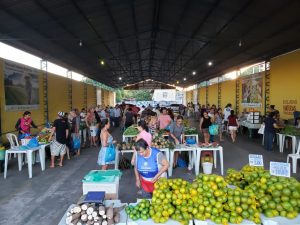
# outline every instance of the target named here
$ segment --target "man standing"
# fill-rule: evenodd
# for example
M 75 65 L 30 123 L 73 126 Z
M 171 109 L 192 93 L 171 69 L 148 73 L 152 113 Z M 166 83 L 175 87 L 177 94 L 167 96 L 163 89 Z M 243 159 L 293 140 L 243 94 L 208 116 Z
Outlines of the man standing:
M 119 106 L 117 104 L 113 110 L 114 112 L 114 119 L 115 127 L 119 127 L 120 119 L 121 115 L 121 111 Z
M 54 166 L 55 156 L 59 156 L 60 154 L 60 159 L 59 166 L 61 167 L 63 166 L 63 162 L 64 156 L 66 152 L 66 146 L 67 140 L 69 133 L 68 125 L 67 121 L 64 117 L 65 113 L 63 112 L 59 112 L 58 115 L 58 119 L 55 120 L 53 126 L 49 139 L 50 142 L 52 138 L 54 133 L 55 133 L 55 139 L 51 142 L 50 146 L 51 154 L 51 161 L 50 168 L 54 168 Z

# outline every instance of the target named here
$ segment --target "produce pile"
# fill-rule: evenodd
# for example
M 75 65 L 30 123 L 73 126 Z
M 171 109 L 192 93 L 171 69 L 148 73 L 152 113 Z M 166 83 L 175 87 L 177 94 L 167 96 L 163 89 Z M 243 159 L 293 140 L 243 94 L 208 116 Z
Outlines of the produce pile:
M 187 135 L 198 134 L 197 129 L 194 127 L 185 127 L 184 134 Z
M 165 129 L 160 129 L 157 133 L 158 136 L 169 135 L 169 131 Z
M 257 224 L 261 223 L 260 213 L 262 213 L 267 217 L 281 216 L 290 219 L 295 219 L 300 211 L 300 184 L 295 178 L 276 177 L 271 175 L 261 167 L 252 167 L 247 165 L 240 171 L 229 169 L 225 180 L 222 176 L 214 175 L 198 175 L 192 184 L 182 179 L 169 179 L 161 178 L 155 185 L 152 200 L 150 205 L 144 200 L 139 204 L 137 208 L 131 208 L 126 211 L 130 217 L 134 220 L 141 218 L 146 220 L 150 216 L 155 223 L 165 223 L 170 218 L 184 224 L 188 224 L 189 220 L 194 219 L 204 221 L 209 219 L 218 224 L 226 225 L 230 223 L 239 224 L 245 219 L 252 221 Z M 232 187 L 228 184 L 233 184 L 238 187 Z
M 129 127 L 124 131 L 123 135 L 138 135 L 139 132 L 137 128 L 136 129 L 136 125 L 135 127 L 134 125 Z
M 178 221 L 183 224 L 188 224 L 189 220 L 193 219 L 204 220 L 210 219 L 217 224 L 240 223 L 245 219 L 260 223 L 260 216 L 259 212 L 256 208 L 256 202 L 254 194 L 251 190 L 232 189 L 228 188 L 226 183 L 223 177 L 215 175 L 199 175 L 192 184 L 182 179 L 160 179 L 155 185 L 155 189 L 153 193 L 152 204 L 150 208 L 150 215 L 154 222 L 159 223 L 165 223 L 170 218 Z
M 300 136 L 300 129 L 295 127 L 296 126 L 286 126 L 280 133 L 288 135 L 296 136 Z
M 51 133 L 49 129 L 48 128 L 44 128 L 44 130 L 43 128 L 39 134 L 38 133 L 37 139 L 39 143 L 48 143 L 49 141 L 50 133 Z
M 113 205 L 112 205 L 108 207 L 101 206 L 101 205 L 97 207 L 95 204 L 83 204 L 81 205 L 77 205 L 72 208 L 68 213 L 67 211 L 66 224 L 69 225 L 80 225 L 84 224 L 91 225 L 91 224 L 96 225 L 111 225 L 116 224 L 120 222 L 120 212 L 125 208 L 125 204 L 124 206 L 114 208 Z
M 160 149 L 166 148 L 173 149 L 175 148 L 175 145 L 171 142 L 163 137 L 159 136 L 156 136 L 152 141 L 152 147 L 154 147 Z
M 149 210 L 150 212 L 150 206 L 151 204 L 149 200 L 143 199 L 135 206 L 131 205 L 130 205 L 125 208 L 126 213 L 128 214 L 130 219 L 135 220 L 133 221 L 140 219 L 144 220 L 148 220 L 150 217 Z
M 253 167 L 246 165 L 241 171 L 237 171 L 232 169 L 228 170 L 227 173 L 226 179 L 229 183 L 237 186 L 249 191 L 254 191 L 257 203 L 257 209 L 261 212 L 267 217 L 272 217 L 279 216 L 286 217 L 290 219 L 295 219 L 300 211 L 300 184 L 295 178 L 279 177 L 270 175 L 269 171 L 265 171 L 262 167 Z
M 123 150 L 132 150 L 135 143 L 136 142 L 129 142 L 125 143 L 127 142 L 121 142 L 123 143 L 118 143 L 117 146 L 118 150 L 122 151 Z

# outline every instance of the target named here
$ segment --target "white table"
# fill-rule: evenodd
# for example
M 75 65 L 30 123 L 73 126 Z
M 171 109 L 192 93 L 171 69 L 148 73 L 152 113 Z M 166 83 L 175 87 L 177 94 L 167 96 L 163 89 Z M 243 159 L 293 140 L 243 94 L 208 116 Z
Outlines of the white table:
M 128 139 L 131 138 L 137 137 L 137 135 L 122 135 L 122 140 L 123 142 L 127 142 Z
M 253 136 L 253 130 L 257 129 L 256 130 L 260 129 L 261 125 L 262 124 L 255 124 L 251 123 L 248 121 L 242 121 L 240 124 L 240 125 L 248 128 L 249 130 L 249 137 L 252 138 Z
M 216 169 L 217 159 L 217 155 L 216 153 L 218 150 L 220 158 L 221 172 L 222 176 L 224 172 L 222 171 L 224 170 L 223 165 L 223 147 L 221 146 L 217 146 L 219 147 L 198 147 L 197 150 L 196 158 L 195 169 L 195 174 L 198 175 L 199 173 L 200 166 L 200 162 L 201 152 L 204 151 L 213 151 L 214 162 L 214 166 Z
M 173 176 L 172 175 L 174 160 L 174 156 L 175 152 L 183 152 L 185 151 L 189 153 L 189 167 L 192 168 L 193 168 L 194 163 L 196 166 L 196 161 L 195 163 L 196 157 L 197 145 L 187 145 L 184 144 L 180 145 L 176 145 L 175 149 L 171 150 L 170 151 L 170 165 L 168 171 L 169 176 Z
M 42 157 L 46 154 L 42 152 L 45 151 L 45 146 L 44 148 L 40 146 L 34 148 L 26 149 L 22 149 L 21 146 L 19 146 L 14 148 L 6 150 L 5 156 L 5 160 L 4 177 L 6 179 L 7 174 L 8 158 L 9 154 L 17 154 L 18 156 L 18 167 L 20 172 L 22 169 L 22 154 L 26 154 L 27 159 L 28 163 L 28 168 L 29 178 L 32 178 L 32 158 L 33 152 L 38 151 L 39 151 L 39 155 L 41 164 L 41 167 L 42 171 L 45 170 L 45 158 Z
M 199 143 L 199 139 L 198 134 L 184 134 L 184 139 L 188 138 L 189 137 L 194 137 L 195 138 L 197 145 Z

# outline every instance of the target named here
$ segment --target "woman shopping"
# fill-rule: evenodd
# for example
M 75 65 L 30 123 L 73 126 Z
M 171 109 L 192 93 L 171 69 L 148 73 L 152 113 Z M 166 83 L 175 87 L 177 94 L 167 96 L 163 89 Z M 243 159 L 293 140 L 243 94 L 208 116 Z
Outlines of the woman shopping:
M 111 154 L 111 150 L 112 151 L 115 151 L 113 138 L 111 134 L 109 133 L 110 123 L 108 119 L 105 119 L 101 121 L 101 132 L 100 136 L 101 142 L 101 148 L 99 152 L 98 159 L 98 165 L 100 165 L 102 170 L 107 170 L 109 164 L 114 164 L 115 162 L 115 157 L 112 158 L 108 155 Z M 114 156 L 116 153 L 114 152 Z
M 207 112 L 203 112 L 203 115 L 200 121 L 200 132 L 202 132 L 204 136 L 204 141 L 205 143 L 209 143 L 210 137 L 209 130 L 209 126 L 211 126 L 212 122 L 211 123 L 211 118 L 209 117 Z
M 30 129 L 31 127 L 36 128 L 38 128 L 34 123 L 32 119 L 31 118 L 31 113 L 29 111 L 25 111 L 23 114 L 23 117 L 19 119 L 18 120 L 15 126 L 19 133 L 18 134 L 18 139 L 20 140 L 26 136 L 26 135 L 30 135 Z
M 85 119 L 86 123 L 86 125 L 89 129 L 91 138 L 91 146 L 98 146 L 96 145 L 97 139 L 98 129 L 99 124 L 98 126 L 97 120 L 95 116 L 95 108 L 94 106 L 90 106 L 88 109 L 88 111 Z
M 239 124 L 237 116 L 234 114 L 234 110 L 231 110 L 230 115 L 229 117 L 228 115 L 228 130 L 230 131 L 231 137 L 233 144 L 236 140 L 236 136 L 237 130 L 239 128 Z
M 170 141 L 177 145 L 182 143 L 182 137 L 184 133 L 183 118 L 181 115 L 178 115 L 175 123 L 174 121 L 170 126 L 169 141 Z M 175 152 L 174 157 L 174 164 L 171 166 L 175 167 L 177 164 L 177 163 L 179 152 Z
M 149 147 L 146 141 L 141 139 L 135 143 L 136 156 L 135 165 L 135 169 L 136 185 L 138 188 L 142 187 L 142 198 L 152 198 L 152 193 L 154 189 L 154 183 L 162 177 L 166 177 L 166 171 L 168 170 L 169 164 L 164 154 L 158 149 L 151 147 Z

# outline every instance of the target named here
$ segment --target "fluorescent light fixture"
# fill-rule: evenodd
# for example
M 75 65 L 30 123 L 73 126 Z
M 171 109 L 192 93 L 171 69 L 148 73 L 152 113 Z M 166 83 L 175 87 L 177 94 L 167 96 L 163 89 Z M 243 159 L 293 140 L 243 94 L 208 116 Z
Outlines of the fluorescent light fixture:
M 212 66 L 213 64 L 210 60 L 208 63 L 208 66 Z
M 196 75 L 196 71 L 194 71 L 193 70 L 192 75 Z
M 119 80 L 122 80 L 122 77 L 119 77 Z
M 183 80 L 186 81 L 186 77 L 185 76 Z

